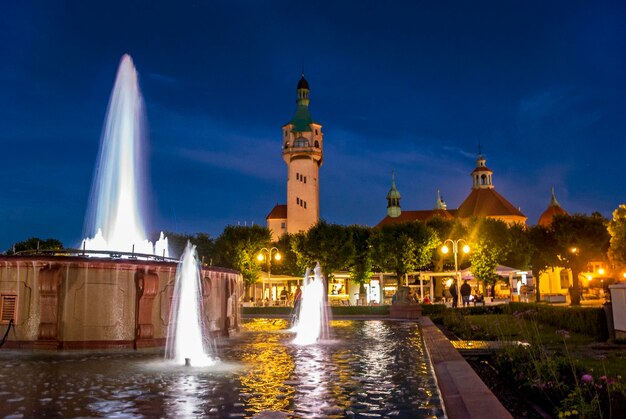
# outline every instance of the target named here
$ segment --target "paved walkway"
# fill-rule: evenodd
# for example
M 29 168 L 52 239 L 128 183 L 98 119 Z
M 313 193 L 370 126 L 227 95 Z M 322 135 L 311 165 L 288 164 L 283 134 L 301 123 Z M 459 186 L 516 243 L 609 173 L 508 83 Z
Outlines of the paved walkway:
M 459 418 L 488 418 L 492 419 L 513 418 L 510 414 L 488 388 L 440 330 L 436 327 L 428 317 L 421 317 L 420 321 L 426 346 L 431 359 L 448 418 L 454 419 Z

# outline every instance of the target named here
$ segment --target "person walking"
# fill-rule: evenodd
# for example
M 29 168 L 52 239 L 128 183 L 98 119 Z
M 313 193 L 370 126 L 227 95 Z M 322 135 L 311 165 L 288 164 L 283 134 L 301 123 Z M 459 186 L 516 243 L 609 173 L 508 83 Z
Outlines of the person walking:
M 460 288 L 460 292 L 462 299 L 463 307 L 468 306 L 469 306 L 471 291 L 471 287 L 465 279 L 463 285 L 462 284 Z
M 457 287 L 455 282 L 453 282 L 450 287 L 449 290 L 450 294 L 452 298 L 452 308 L 457 308 L 458 306 L 458 292 Z

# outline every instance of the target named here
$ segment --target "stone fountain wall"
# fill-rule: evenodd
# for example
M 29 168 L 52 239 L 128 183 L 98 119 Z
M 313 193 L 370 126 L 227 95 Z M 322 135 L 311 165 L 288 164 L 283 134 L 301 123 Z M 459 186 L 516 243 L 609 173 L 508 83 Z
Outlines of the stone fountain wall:
M 165 345 L 169 313 L 176 274 L 177 263 L 121 259 L 104 259 L 69 256 L 0 256 L 0 309 L 3 315 L 0 333 L 5 333 L 10 315 L 11 300 L 16 301 L 14 329 L 9 332 L 4 348 L 47 349 L 98 349 L 159 347 Z M 241 320 L 239 307 L 243 289 L 242 278 L 238 272 L 216 267 L 202 269 L 203 291 L 203 311 L 207 331 L 213 334 L 227 335 L 237 330 Z

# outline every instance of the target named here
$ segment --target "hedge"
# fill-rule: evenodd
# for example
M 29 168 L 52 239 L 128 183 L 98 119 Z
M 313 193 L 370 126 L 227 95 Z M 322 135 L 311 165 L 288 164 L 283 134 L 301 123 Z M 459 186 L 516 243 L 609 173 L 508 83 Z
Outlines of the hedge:
M 608 326 L 604 308 L 600 307 L 569 307 L 555 306 L 539 303 L 528 303 L 512 302 L 506 305 L 505 311 L 509 314 L 517 312 L 525 312 L 529 310 L 533 311 L 538 321 L 573 332 L 584 334 L 593 337 L 599 341 L 604 341 L 608 339 Z
M 331 311 L 333 315 L 361 315 L 384 316 L 389 315 L 389 306 L 385 305 L 379 306 L 331 306 Z M 291 307 L 242 307 L 242 313 L 248 315 L 291 315 L 293 308 Z

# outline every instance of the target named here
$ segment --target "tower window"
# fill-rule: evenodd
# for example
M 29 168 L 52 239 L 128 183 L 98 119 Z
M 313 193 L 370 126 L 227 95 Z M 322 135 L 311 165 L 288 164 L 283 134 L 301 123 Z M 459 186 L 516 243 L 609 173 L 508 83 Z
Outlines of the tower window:
M 314 143 L 314 145 L 317 149 L 318 148 L 320 147 L 319 143 L 320 142 L 316 140 Z
M 304 207 L 306 210 L 307 205 L 306 207 L 306 200 L 304 203 Z
M 306 175 L 303 179 L 303 180 L 306 185 L 306 178 L 307 180 Z
M 315 133 L 315 135 L 318 135 L 318 131 L 316 128 Z
M 306 138 L 302 137 L 299 137 L 299 138 L 295 140 L 293 147 L 296 148 L 305 148 L 310 147 L 310 143 L 309 142 Z
M 296 199 L 297 205 L 300 205 L 300 198 L 298 198 Z
M 300 180 L 300 174 L 298 173 L 296 173 L 296 179 L 299 180 Z
M 285 229 L 286 228 L 286 224 L 285 222 L 281 222 L 281 229 Z
M 284 144 L 284 147 L 285 149 L 289 148 L 289 143 L 287 140 Z

